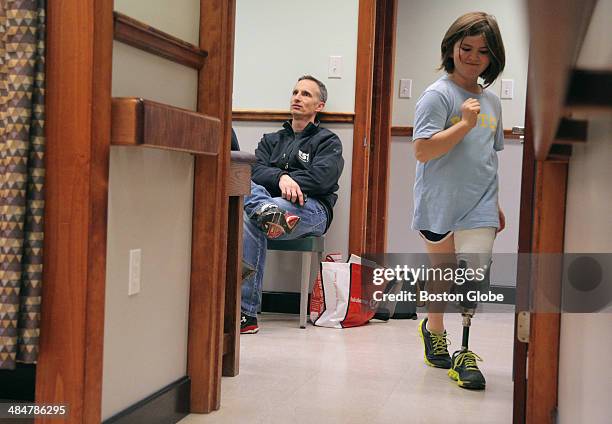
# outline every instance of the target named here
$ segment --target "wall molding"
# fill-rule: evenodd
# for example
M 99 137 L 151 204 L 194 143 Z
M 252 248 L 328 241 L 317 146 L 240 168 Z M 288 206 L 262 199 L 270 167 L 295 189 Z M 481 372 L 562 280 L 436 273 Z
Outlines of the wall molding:
M 239 109 L 232 110 L 232 117 L 233 121 L 244 121 L 267 122 L 282 122 L 291 119 L 291 115 L 288 111 L 274 110 L 261 110 Z M 353 112 L 320 112 L 318 115 L 320 121 L 327 123 L 353 123 L 355 115 Z
M 114 11 L 114 39 L 144 51 L 194 69 L 199 70 L 203 67 L 208 53 L 194 45 L 132 18 L 121 13 Z
M 138 402 L 119 413 L 103 421 L 103 424 L 129 424 L 152 423 L 176 423 L 186 416 L 190 413 L 190 379 L 187 377 L 183 377 L 144 399 Z
M 391 126 L 391 135 L 395 137 L 412 137 L 413 131 L 413 126 Z M 504 129 L 504 139 L 510 139 L 519 140 L 520 136 L 512 133 L 512 129 Z

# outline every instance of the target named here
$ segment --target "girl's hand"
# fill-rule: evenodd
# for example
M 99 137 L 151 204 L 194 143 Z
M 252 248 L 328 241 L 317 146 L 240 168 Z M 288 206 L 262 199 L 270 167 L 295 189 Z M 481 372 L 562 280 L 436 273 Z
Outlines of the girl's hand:
M 498 205 L 498 210 L 500 226 L 497 230 L 497 233 L 501 232 L 505 227 L 505 216 L 501 208 Z
M 478 114 L 480 113 L 480 106 L 479 101 L 473 98 L 469 98 L 461 105 L 462 119 L 466 123 L 470 129 L 475 127 L 477 123 Z

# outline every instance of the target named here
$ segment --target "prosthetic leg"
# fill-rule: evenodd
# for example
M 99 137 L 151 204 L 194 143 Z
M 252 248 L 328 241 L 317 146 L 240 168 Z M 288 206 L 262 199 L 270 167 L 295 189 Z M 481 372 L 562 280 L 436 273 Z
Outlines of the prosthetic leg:
M 475 278 L 466 278 L 465 284 L 457 285 L 457 292 L 462 294 L 462 299 L 459 303 L 461 308 L 462 322 L 463 331 L 462 340 L 461 351 L 465 352 L 469 350 L 469 335 L 471 323 L 471 319 L 474 317 L 477 306 L 477 302 L 474 300 L 468 300 L 468 292 L 473 292 L 479 290 L 488 290 L 490 279 L 490 272 L 492 261 L 489 259 L 487 264 L 485 264 L 486 268 L 485 276 L 483 280 L 479 281 Z M 460 259 L 459 261 L 458 268 L 466 269 L 476 269 L 465 259 Z M 482 256 L 480 255 L 471 255 L 474 256 Z

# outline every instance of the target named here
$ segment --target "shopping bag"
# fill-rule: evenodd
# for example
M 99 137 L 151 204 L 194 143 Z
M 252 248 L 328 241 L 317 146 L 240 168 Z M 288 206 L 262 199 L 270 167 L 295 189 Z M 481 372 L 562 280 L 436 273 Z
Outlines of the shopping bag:
M 319 313 L 317 317 L 311 314 L 311 319 L 314 325 L 323 327 L 336 328 L 346 328 L 364 325 L 372 319 L 377 312 L 378 302 L 373 301 L 375 290 L 382 289 L 372 284 L 372 274 L 378 266 L 374 263 L 352 254 L 348 262 L 321 262 L 321 277 L 320 275 L 323 302 L 323 306 L 318 306 Z
M 311 322 L 315 322 L 325 309 L 325 304 L 324 300 L 322 283 L 321 270 L 321 265 L 319 271 L 315 280 L 311 294 L 310 301 L 310 318 Z M 324 262 L 342 262 L 342 253 L 333 253 L 327 255 Z

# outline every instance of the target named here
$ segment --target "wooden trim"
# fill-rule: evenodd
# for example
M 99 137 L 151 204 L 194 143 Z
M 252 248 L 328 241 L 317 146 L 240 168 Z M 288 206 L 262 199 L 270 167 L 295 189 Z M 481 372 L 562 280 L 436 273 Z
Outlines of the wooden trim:
M 240 322 L 241 300 L 242 266 L 242 249 L 243 245 L 242 234 L 243 216 L 244 212 L 242 195 L 229 197 L 228 220 L 228 229 L 233 227 L 234 231 L 228 231 L 227 238 L 227 266 L 224 319 L 224 335 L 223 356 L 222 375 L 232 377 L 238 375 L 239 371 L 240 343 Z M 246 164 L 239 164 L 246 171 L 242 176 L 246 184 L 246 193 L 250 193 L 250 166 Z M 235 170 L 234 163 L 231 170 Z
M 561 261 L 549 256 L 542 256 L 532 271 L 535 276 L 534 285 L 531 289 L 531 300 L 532 308 L 530 330 L 528 353 L 528 369 L 526 423 L 555 423 L 554 415 L 557 405 L 558 383 L 558 366 L 560 335 L 560 312 L 561 298 L 561 288 L 562 266 Z M 568 170 L 568 161 L 536 161 L 532 252 L 537 254 L 562 253 L 564 247 L 566 194 Z
M 392 126 L 391 129 L 391 135 L 395 137 L 412 137 L 413 131 L 413 126 Z M 517 140 L 521 139 L 521 135 L 513 134 L 511 129 L 504 129 L 504 139 L 510 139 Z
M 555 139 L 555 143 L 583 143 L 587 141 L 588 133 L 587 135 L 588 125 L 588 121 L 584 120 L 579 120 L 567 118 L 562 118 L 559 124 Z
M 531 254 L 533 230 L 533 214 L 534 202 L 533 198 L 535 182 L 535 162 L 533 132 L 533 126 L 528 102 L 527 100 L 525 114 L 525 135 L 522 156 L 521 190 L 520 205 L 518 252 L 516 296 L 516 307 L 514 331 L 513 370 L 513 424 L 524 424 L 526 418 L 527 384 L 527 344 L 518 340 L 517 331 L 518 312 L 529 311 L 529 296 L 531 276 L 530 261 L 526 254 Z M 530 86 L 528 85 L 526 96 L 530 97 Z
M 220 120 L 198 113 L 138 98 L 112 98 L 112 117 L 111 140 L 112 145 L 135 146 L 144 146 L 185 152 L 197 154 L 216 154 L 220 131 Z
M 557 130 L 560 118 L 563 113 L 571 71 L 574 67 L 597 0 L 586 0 L 579 2 L 571 0 L 558 0 L 554 5 L 554 13 L 551 13 L 551 3 L 547 0 L 532 0 L 527 3 L 527 15 L 529 19 L 530 52 L 528 80 L 533 92 L 530 97 L 531 109 L 534 119 L 534 138 L 536 158 L 540 160 L 546 159 Z
M 572 72 L 566 100 L 566 108 L 567 112 L 583 112 L 608 113 L 612 112 L 612 71 L 597 71 L 576 69 Z
M 365 251 L 369 253 L 382 253 L 386 252 L 389 180 L 391 131 L 395 50 L 397 0 L 378 0 L 376 10 L 375 49 L 373 83 L 371 140 L 369 161 L 368 202 L 366 236 Z
M 373 84 L 374 52 L 376 16 L 376 0 L 359 0 L 358 32 L 356 70 L 355 111 L 352 164 L 350 216 L 349 233 L 349 253 L 361 254 L 365 251 L 368 201 L 369 149 L 369 140 L 371 132 Z
M 239 110 L 233 110 L 232 115 L 233 121 L 273 122 L 283 122 L 291 119 L 291 114 L 287 111 L 255 110 Z M 319 112 L 318 118 L 321 122 L 328 123 L 353 123 L 355 114 L 350 112 Z
M 194 45 L 116 11 L 114 13 L 114 39 L 139 49 L 182 65 L 198 70 L 203 67 L 208 53 Z
M 70 414 L 65 423 L 100 423 L 101 410 L 107 219 L 107 194 L 110 144 L 113 0 L 67 0 L 47 4 L 47 31 L 46 166 L 46 187 L 44 260 L 40 352 L 36 373 L 36 402 L 40 404 L 64 404 L 69 406 Z M 37 423 L 48 422 L 42 418 L 36 418 Z
M 231 96 L 232 90 L 235 11 L 235 0 L 200 0 L 200 48 L 209 52 L 206 63 L 199 74 L 198 85 L 198 112 L 218 118 L 221 124 L 220 137 L 216 156 L 198 155 L 195 159 L 190 297 L 188 333 L 188 348 L 187 369 L 192 382 L 191 391 L 191 412 L 206 413 L 220 408 L 220 389 L 222 369 L 226 272 L 226 255 L 228 223 L 228 177 L 230 169 L 230 148 L 232 116 Z
M 184 377 L 142 400 L 123 411 L 103 421 L 103 424 L 130 424 L 153 423 L 176 423 L 189 414 L 189 404 L 190 382 L 189 377 Z

